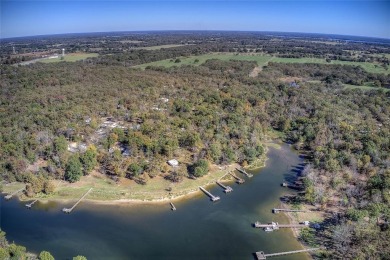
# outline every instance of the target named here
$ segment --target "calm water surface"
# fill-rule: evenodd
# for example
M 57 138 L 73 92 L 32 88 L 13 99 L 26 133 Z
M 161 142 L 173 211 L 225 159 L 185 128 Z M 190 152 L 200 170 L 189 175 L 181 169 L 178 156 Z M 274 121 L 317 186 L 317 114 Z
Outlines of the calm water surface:
M 27 210 L 23 203 L 14 199 L 7 201 L 1 200 L 1 229 L 7 232 L 7 240 L 26 246 L 28 250 L 37 253 L 43 250 L 48 250 L 58 259 L 70 259 L 78 254 L 86 256 L 89 260 L 98 259 L 240 259 L 254 259 L 253 253 L 260 250 L 268 253 L 301 249 L 300 245 L 294 237 L 291 230 L 280 230 L 268 233 L 252 227 L 254 221 L 268 222 L 272 221 L 287 222 L 287 218 L 282 214 L 272 214 L 271 209 L 280 205 L 279 197 L 289 191 L 279 186 L 282 181 L 296 175 L 302 167 L 303 160 L 285 144 L 280 150 L 270 148 L 267 166 L 256 173 L 242 185 L 230 184 L 234 190 L 231 194 L 224 194 L 219 186 L 207 187 L 213 194 L 221 197 L 220 202 L 212 203 L 205 195 L 200 194 L 189 199 L 175 202 L 178 211 L 172 212 L 168 203 L 151 205 L 101 205 L 81 203 L 72 214 L 67 215 L 61 212 L 63 205 L 52 202 L 45 204 L 36 203 L 31 210 Z M 303 253 L 273 259 L 304 259 L 308 257 Z

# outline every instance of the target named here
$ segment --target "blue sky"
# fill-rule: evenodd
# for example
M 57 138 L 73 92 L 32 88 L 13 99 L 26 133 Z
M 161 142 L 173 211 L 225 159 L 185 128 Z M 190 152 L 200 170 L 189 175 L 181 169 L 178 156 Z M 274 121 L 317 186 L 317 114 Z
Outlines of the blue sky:
M 390 1 L 351 0 L 347 1 L 322 1 L 318 0 L 296 1 L 254 1 L 208 1 L 204 0 L 190 1 L 179 0 L 173 1 L 107 1 L 95 1 L 91 0 L 77 1 L 0 0 L 1 38 L 36 35 L 70 33 L 118 31 L 163 30 L 233 30 L 326 33 L 390 38 Z

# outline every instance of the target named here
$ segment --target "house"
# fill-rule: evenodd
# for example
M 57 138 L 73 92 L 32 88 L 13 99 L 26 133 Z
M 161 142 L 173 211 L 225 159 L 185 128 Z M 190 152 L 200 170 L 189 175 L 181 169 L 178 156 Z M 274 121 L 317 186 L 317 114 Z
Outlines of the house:
M 171 166 L 175 167 L 179 165 L 179 163 L 176 159 L 172 159 L 167 162 L 170 166 Z

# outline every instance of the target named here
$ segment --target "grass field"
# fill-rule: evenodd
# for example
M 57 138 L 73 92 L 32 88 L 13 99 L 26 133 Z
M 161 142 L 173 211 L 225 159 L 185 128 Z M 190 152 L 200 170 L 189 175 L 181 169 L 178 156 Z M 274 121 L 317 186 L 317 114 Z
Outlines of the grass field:
M 183 57 L 177 57 L 182 61 L 179 63 L 174 63 L 175 59 L 169 59 L 148 63 L 136 66 L 135 67 L 139 68 L 144 69 L 148 66 L 161 66 L 168 67 L 186 65 L 193 65 L 197 66 L 203 63 L 209 59 L 216 59 L 228 61 L 229 60 L 235 60 L 256 61 L 259 66 L 265 66 L 272 58 L 271 56 L 261 55 L 239 55 L 228 53 L 211 53 L 209 54 L 201 55 L 197 56 Z
M 47 63 L 54 63 L 63 61 L 70 62 L 74 62 L 80 60 L 86 59 L 87 58 L 96 57 L 99 55 L 96 53 L 71 53 L 65 55 L 63 60 L 62 60 L 60 55 L 58 58 L 51 59 L 47 59 L 41 60 L 38 62 Z
M 153 50 L 158 50 L 164 48 L 169 48 L 178 47 L 185 46 L 187 45 L 179 44 L 169 44 L 165 45 L 152 46 L 146 47 L 138 47 L 134 49 L 138 49 Z
M 182 61 L 179 63 L 174 62 L 175 59 L 169 59 L 143 64 L 134 67 L 144 69 L 148 66 L 159 66 L 168 67 L 186 65 L 193 65 L 197 66 L 203 63 L 209 59 L 233 60 L 256 61 L 259 67 L 267 66 L 268 62 L 291 63 L 312 63 L 327 64 L 326 59 L 310 58 L 285 58 L 273 57 L 269 55 L 260 54 L 244 54 L 222 53 L 211 53 L 197 56 L 183 57 L 177 57 Z M 335 61 L 331 60 L 330 64 L 336 64 L 349 65 L 360 66 L 368 72 L 389 74 L 390 70 L 385 70 L 384 68 L 373 63 L 361 62 Z M 194 61 L 198 60 L 198 62 Z

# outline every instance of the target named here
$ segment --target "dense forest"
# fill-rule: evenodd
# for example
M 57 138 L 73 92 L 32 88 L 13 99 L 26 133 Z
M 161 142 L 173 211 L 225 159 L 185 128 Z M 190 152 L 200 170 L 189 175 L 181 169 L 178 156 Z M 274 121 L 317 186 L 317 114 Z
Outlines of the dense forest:
M 264 142 L 270 133 L 278 132 L 284 141 L 293 143 L 295 148 L 307 154 L 308 162 L 303 171 L 304 190 L 296 201 L 316 205 L 329 212 L 325 231 L 302 236 L 303 242 L 325 244 L 332 258 L 367 259 L 390 259 L 390 231 L 388 222 L 390 218 L 390 109 L 389 74 L 370 73 L 358 66 L 326 64 L 269 63 L 254 77 L 247 76 L 257 66 L 256 62 L 211 59 L 197 66 L 156 67 L 150 66 L 144 71 L 131 66 L 152 61 L 219 51 L 237 52 L 244 51 L 275 53 L 282 57 L 295 56 L 341 59 L 352 51 L 359 53 L 354 59 L 374 59 L 388 66 L 388 59 L 384 56 L 390 49 L 386 44 L 340 43 L 336 45 L 292 38 L 276 41 L 271 45 L 259 44 L 271 41 L 266 36 L 239 35 L 171 35 L 164 37 L 148 35 L 144 38 L 126 37 L 135 46 L 144 42 L 164 44 L 183 43 L 192 45 L 155 50 L 133 50 L 105 55 L 109 50 L 118 49 L 114 44 L 103 48 L 100 57 L 74 63 L 62 62 L 50 64 L 37 63 L 26 66 L 1 65 L 0 128 L 1 179 L 7 182 L 23 182 L 27 184 L 26 192 L 30 197 L 37 193 L 52 193 L 54 189 L 51 180 L 60 179 L 75 182 L 95 169 L 113 179 L 128 178 L 147 186 L 147 179 L 160 175 L 176 183 L 187 177 L 199 177 L 207 173 L 210 164 L 225 165 L 236 162 L 244 166 L 252 163 L 265 152 Z M 365 82 L 373 82 L 374 87 L 370 90 L 344 88 L 345 84 L 361 85 Z M 166 162 L 174 157 L 188 162 L 175 169 L 167 168 Z M 367 55 L 368 49 L 380 56 Z M 8 54 L 3 56 L 3 61 L 9 59 Z

